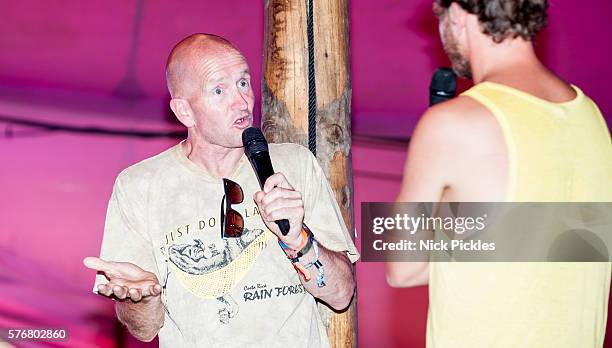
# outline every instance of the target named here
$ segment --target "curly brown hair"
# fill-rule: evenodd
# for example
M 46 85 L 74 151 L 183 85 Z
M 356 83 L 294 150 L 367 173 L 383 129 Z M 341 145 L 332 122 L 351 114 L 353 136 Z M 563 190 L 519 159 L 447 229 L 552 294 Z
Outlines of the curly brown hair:
M 495 43 L 499 43 L 509 36 L 514 38 L 520 37 L 526 40 L 533 40 L 536 35 L 547 23 L 547 16 L 548 0 L 435 0 L 441 7 L 448 8 L 454 1 L 469 13 L 477 16 L 484 33 L 492 37 Z

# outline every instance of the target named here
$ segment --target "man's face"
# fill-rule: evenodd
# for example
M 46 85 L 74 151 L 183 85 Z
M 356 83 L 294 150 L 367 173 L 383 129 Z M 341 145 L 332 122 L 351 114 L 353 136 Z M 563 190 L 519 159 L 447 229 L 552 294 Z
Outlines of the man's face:
M 252 114 L 254 103 L 254 97 L 250 79 L 248 66 L 243 56 L 238 52 L 229 48 L 224 48 L 206 54 L 195 62 L 197 75 L 195 79 L 195 88 L 189 100 L 190 105 L 194 113 L 196 136 L 205 143 L 212 144 L 227 148 L 242 147 L 241 135 L 243 130 L 251 126 L 253 122 Z
M 460 44 L 454 34 L 450 17 L 448 11 L 450 11 L 434 2 L 433 8 L 434 14 L 438 17 L 439 23 L 439 31 L 444 50 L 451 62 L 453 70 L 458 76 L 469 79 L 472 79 L 472 69 L 469 61 L 461 52 Z

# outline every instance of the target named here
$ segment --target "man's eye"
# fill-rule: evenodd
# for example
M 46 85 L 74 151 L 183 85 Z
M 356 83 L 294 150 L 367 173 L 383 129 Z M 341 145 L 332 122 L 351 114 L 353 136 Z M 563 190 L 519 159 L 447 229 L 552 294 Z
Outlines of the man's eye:
M 215 88 L 214 93 L 218 95 L 221 95 L 223 91 L 222 90 L 221 88 Z
M 239 86 L 243 88 L 248 86 L 249 83 L 248 82 L 246 79 L 243 79 L 239 81 Z

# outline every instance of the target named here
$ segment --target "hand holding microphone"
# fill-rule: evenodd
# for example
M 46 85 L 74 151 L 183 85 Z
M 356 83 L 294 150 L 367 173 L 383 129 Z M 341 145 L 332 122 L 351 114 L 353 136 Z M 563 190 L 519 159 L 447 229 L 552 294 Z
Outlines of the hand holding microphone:
M 269 155 L 267 142 L 260 130 L 251 126 L 243 131 L 242 138 L 245 152 L 257 176 L 262 191 L 255 193 L 254 198 L 265 224 L 274 233 L 290 247 L 299 245 L 304 213 L 303 201 L 300 193 L 294 189 L 282 173 L 274 173 Z
M 274 233 L 289 247 L 293 249 L 298 249 L 301 242 L 301 233 L 304 214 L 304 208 L 301 193 L 294 190 L 282 173 L 275 173 L 266 180 L 263 190 L 255 193 L 253 198 L 257 205 L 264 222 L 269 229 Z M 288 228 L 287 233 L 284 233 L 279 222 L 284 220 Z

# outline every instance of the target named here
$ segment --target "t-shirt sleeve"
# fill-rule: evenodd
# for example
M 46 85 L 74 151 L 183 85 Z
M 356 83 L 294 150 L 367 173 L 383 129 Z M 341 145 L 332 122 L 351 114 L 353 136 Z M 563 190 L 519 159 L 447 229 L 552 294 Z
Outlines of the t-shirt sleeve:
M 334 251 L 345 251 L 351 262 L 355 262 L 359 259 L 359 254 L 347 229 L 342 214 L 335 198 L 335 195 L 315 157 L 306 148 L 301 148 L 307 155 L 305 162 L 303 195 L 305 213 L 304 222 L 314 234 L 317 241 L 328 249 Z
M 140 267 L 146 271 L 153 272 L 158 276 L 151 240 L 146 230 L 146 220 L 143 197 L 139 194 L 135 185 L 126 185 L 124 176 L 120 174 L 115 183 L 111 197 L 108 205 L 100 256 L 102 260 L 111 261 L 130 262 Z M 103 274 L 97 274 L 92 292 L 97 293 L 97 286 L 109 282 Z

